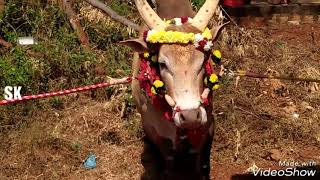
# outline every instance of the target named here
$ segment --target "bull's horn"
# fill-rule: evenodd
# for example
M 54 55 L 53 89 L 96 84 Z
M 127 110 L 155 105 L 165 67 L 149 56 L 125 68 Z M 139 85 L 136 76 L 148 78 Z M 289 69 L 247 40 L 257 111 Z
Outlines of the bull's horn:
M 214 14 L 217 6 L 219 2 L 219 0 L 206 0 L 206 1 L 202 7 L 200 9 L 196 15 L 193 19 L 192 25 L 202 31 L 204 31 L 210 20 Z
M 168 104 L 172 107 L 174 107 L 176 104 L 172 97 L 166 94 L 165 97 L 166 100 Z
M 210 89 L 209 88 L 205 88 L 202 94 L 201 93 L 201 98 L 202 100 L 207 99 L 210 92 Z
M 141 16 L 147 25 L 150 29 L 161 30 L 165 29 L 165 28 L 167 25 L 155 12 L 150 6 L 146 0 L 135 0 L 136 6 Z

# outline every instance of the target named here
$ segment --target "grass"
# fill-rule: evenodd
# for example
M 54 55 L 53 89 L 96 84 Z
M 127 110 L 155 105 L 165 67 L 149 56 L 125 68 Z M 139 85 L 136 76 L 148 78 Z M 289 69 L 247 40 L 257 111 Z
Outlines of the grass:
M 80 94 L 25 102 L 26 103 L 5 106 L 0 107 L 0 137 L 1 145 L 0 152 L 2 161 L 6 159 L 9 163 L 1 168 L 0 179 L 14 177 L 21 178 L 26 175 L 30 178 L 39 178 L 43 177 L 57 178 L 69 176 L 69 168 L 77 171 L 73 176 L 87 176 L 81 167 L 82 160 L 92 151 L 98 155 L 98 166 L 109 162 L 101 155 L 110 153 L 105 148 L 117 148 L 117 144 L 127 141 L 132 136 L 136 142 L 142 135 L 139 122 L 136 116 L 131 116 L 134 112 L 132 97 L 128 95 L 129 89 L 106 88 Z M 114 22 L 99 11 L 82 1 L 77 1 L 75 9 L 80 15 L 82 24 L 88 34 L 90 40 L 91 50 L 86 50 L 81 47 L 78 40 L 65 15 L 56 0 L 46 5 L 38 1 L 26 1 L 8 0 L 5 9 L 0 18 L 0 36 L 14 44 L 13 48 L 9 50 L 2 50 L 0 58 L 0 92 L 6 85 L 23 85 L 22 95 L 54 91 L 84 85 L 107 81 L 107 76 L 118 77 L 130 74 L 131 59 L 126 58 L 131 56 L 132 52 L 128 49 L 117 44 L 117 42 L 137 35 L 136 33 L 118 23 Z M 114 9 L 119 13 L 126 15 L 131 19 L 138 21 L 135 10 L 125 2 L 109 1 L 112 7 L 122 7 Z M 37 40 L 38 44 L 30 46 L 20 46 L 16 44 L 17 38 L 22 36 L 32 36 Z M 114 154 L 113 158 L 121 158 L 122 152 L 134 151 L 137 147 L 126 150 L 124 147 L 120 154 Z M 129 163 L 129 159 L 118 165 L 126 168 Z M 27 174 L 24 167 L 33 167 L 32 172 Z M 117 167 L 109 169 L 117 175 Z M 122 111 L 125 117 L 121 118 L 117 114 Z M 109 104 L 104 103 L 108 99 L 114 99 Z M 74 112 L 64 113 L 68 109 L 74 109 Z M 97 142 L 106 147 L 97 147 Z M 123 129 L 127 129 L 127 133 L 122 133 Z M 119 122 L 125 120 L 125 125 Z M 78 113 L 81 108 L 82 113 Z M 9 152 L 5 149 L 13 150 Z
M 11 86 L 18 85 L 23 87 L 22 90 L 23 95 L 54 91 L 84 85 L 105 81 L 104 77 L 97 72 L 97 69 L 110 76 L 117 77 L 130 74 L 130 60 L 126 58 L 132 54 L 128 49 L 117 44 L 118 41 L 137 35 L 118 24 L 108 19 L 109 24 L 99 23 L 101 22 L 91 23 L 89 14 L 83 14 L 82 23 L 88 33 L 92 50 L 86 50 L 81 47 L 77 37 L 70 25 L 68 20 L 58 4 L 54 1 L 45 6 L 41 1 L 24 1 L 8 0 L 4 11 L 0 16 L 0 36 L 14 44 L 13 48 L 9 50 L 2 50 L 0 58 L 0 92 L 6 86 Z M 55 98 L 51 100 L 38 101 L 25 107 L 24 105 L 11 105 L 1 108 L 5 113 L 1 113 L 0 118 L 6 123 L 8 115 L 4 115 L 14 108 L 20 109 L 36 109 L 35 104 L 39 103 L 43 106 L 61 107 L 60 98 Z M 35 38 L 38 44 L 30 46 L 21 46 L 16 43 L 18 37 L 24 36 L 31 36 Z M 129 15 L 133 13 L 128 4 L 116 1 L 112 1 L 112 7 L 121 4 L 120 10 Z M 83 7 L 87 7 L 86 3 L 76 3 L 76 9 L 80 12 Z M 94 8 L 91 7 L 87 12 L 93 16 L 102 13 L 96 10 L 91 12 Z M 95 97 L 101 97 L 105 96 L 107 92 L 98 91 L 102 93 L 95 94 Z

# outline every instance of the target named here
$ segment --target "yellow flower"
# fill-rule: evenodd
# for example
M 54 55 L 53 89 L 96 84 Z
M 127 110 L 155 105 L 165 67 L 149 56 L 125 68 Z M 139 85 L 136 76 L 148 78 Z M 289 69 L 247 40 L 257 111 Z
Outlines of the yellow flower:
M 147 41 L 153 43 L 185 43 L 185 44 L 193 41 L 195 37 L 196 36 L 192 33 L 188 33 L 172 31 L 166 31 L 162 30 L 160 31 L 154 32 L 149 34 L 147 38 Z
M 157 90 L 158 88 L 162 88 L 164 85 L 164 83 L 160 80 L 155 80 L 153 84 L 153 87 L 151 87 L 151 92 L 154 96 L 155 95 L 157 94 Z
M 155 80 L 153 84 L 156 88 L 160 88 L 164 86 L 164 83 L 160 80 Z
M 148 41 L 152 43 L 156 43 L 160 42 L 162 37 L 166 32 L 164 30 L 160 30 L 162 31 L 153 32 L 148 35 L 147 40 Z
M 188 33 L 186 36 L 186 42 L 184 43 L 193 42 L 195 38 L 195 34 L 193 33 Z
M 217 81 L 218 80 L 218 76 L 215 74 L 211 74 L 209 80 L 212 84 L 213 83 Z
M 172 24 L 172 20 L 165 20 L 165 23 L 168 24 Z
M 218 76 L 215 74 L 211 74 L 210 76 L 205 78 L 204 81 L 205 85 L 212 90 L 217 90 L 219 87 L 218 80 Z
M 151 57 L 151 61 L 153 62 L 157 62 L 157 55 L 155 55 Z
M 207 28 L 206 28 L 202 34 L 202 36 L 208 39 L 212 39 L 212 35 L 210 30 Z
M 219 88 L 219 84 L 217 84 L 213 86 L 212 89 L 213 90 L 217 90 Z
M 221 59 L 222 56 L 220 51 L 219 50 L 216 50 L 212 51 L 213 55 L 219 59 Z
M 157 93 L 155 88 L 153 87 L 151 87 L 151 93 L 154 95 L 158 94 Z
M 150 54 L 147 52 L 145 52 L 144 55 L 145 58 L 149 58 Z

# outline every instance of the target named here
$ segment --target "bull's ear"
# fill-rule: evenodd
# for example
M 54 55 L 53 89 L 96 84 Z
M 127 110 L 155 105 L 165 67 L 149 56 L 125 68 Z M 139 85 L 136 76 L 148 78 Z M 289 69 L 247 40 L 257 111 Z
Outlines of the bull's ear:
M 223 24 L 212 28 L 211 31 L 213 41 L 215 41 L 218 37 L 224 26 L 227 26 L 225 25 L 229 24 L 229 22 L 227 22 Z
M 131 40 L 127 40 L 119 42 L 121 44 L 125 45 L 129 47 L 134 51 L 139 53 L 148 52 L 148 48 L 146 42 L 141 39 L 129 39 Z

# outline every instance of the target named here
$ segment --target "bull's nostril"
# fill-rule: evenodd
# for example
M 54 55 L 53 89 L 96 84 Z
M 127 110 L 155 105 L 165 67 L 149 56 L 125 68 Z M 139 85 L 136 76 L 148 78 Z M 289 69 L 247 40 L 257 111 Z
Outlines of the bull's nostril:
M 201 119 L 200 118 L 200 111 L 198 111 L 197 114 L 197 120 Z
M 181 112 L 180 114 L 180 118 L 183 122 L 184 121 L 186 120 L 183 114 Z

